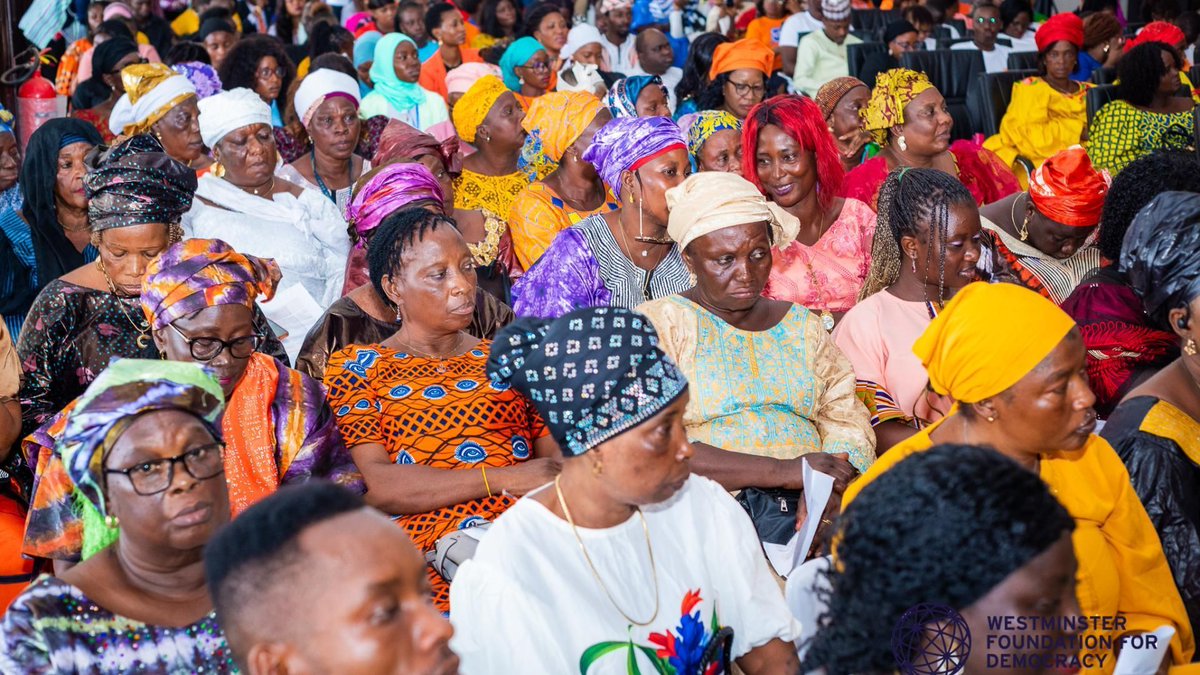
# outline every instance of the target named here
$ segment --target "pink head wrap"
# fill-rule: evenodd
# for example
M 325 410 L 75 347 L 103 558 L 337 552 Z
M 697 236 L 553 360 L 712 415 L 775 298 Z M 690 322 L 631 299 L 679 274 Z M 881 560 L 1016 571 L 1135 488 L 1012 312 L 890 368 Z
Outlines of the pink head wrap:
M 360 183 L 347 210 L 347 217 L 359 239 L 357 246 L 362 249 L 366 234 L 376 228 L 389 215 L 415 202 L 432 200 L 444 211 L 445 197 L 440 184 L 428 168 L 421 163 L 392 163 L 368 174 L 365 181 Z

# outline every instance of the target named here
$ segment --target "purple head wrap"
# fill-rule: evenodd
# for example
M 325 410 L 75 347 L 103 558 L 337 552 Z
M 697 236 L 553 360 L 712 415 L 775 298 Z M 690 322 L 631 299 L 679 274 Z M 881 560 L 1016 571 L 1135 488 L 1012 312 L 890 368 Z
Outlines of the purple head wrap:
M 592 163 L 603 180 L 616 197 L 620 198 L 620 176 L 625 171 L 634 171 L 647 162 L 671 150 L 680 149 L 686 151 L 686 142 L 680 129 L 673 121 L 665 117 L 633 118 L 615 118 L 597 132 L 592 143 L 583 155 L 583 159 Z
M 423 164 L 413 162 L 389 164 L 371 172 L 359 183 L 347 211 L 347 217 L 359 238 L 358 247 L 363 248 L 364 235 L 377 227 L 388 216 L 406 206 L 418 201 L 433 200 L 440 208 L 445 209 L 445 197 L 439 182 Z
M 186 77 L 195 87 L 198 99 L 203 99 L 221 92 L 223 87 L 217 71 L 210 65 L 200 62 L 183 62 L 171 66 L 172 70 Z

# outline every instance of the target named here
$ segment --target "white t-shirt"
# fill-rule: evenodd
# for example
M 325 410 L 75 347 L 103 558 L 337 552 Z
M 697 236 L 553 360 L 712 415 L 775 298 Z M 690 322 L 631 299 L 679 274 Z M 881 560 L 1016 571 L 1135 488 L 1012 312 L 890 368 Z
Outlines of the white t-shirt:
M 781 26 L 778 43 L 780 47 L 797 47 L 799 43 L 799 34 L 821 30 L 825 27 L 823 23 L 807 11 L 790 15 Z
M 974 49 L 980 51 L 983 57 L 986 72 L 991 73 L 1007 72 L 1008 68 L 1008 56 L 1012 49 L 997 43 L 992 51 L 985 51 L 981 50 L 972 42 L 962 42 L 951 45 L 951 49 L 958 50 Z
M 602 36 L 600 43 L 606 52 L 610 71 L 628 75 L 630 71 L 635 68 L 636 62 L 635 38 L 631 32 L 622 45 L 614 45 L 606 36 Z
M 711 638 L 713 622 L 734 628 L 732 655 L 735 659 L 776 638 L 793 643 L 800 627 L 790 614 L 747 514 L 725 490 L 713 481 L 693 474 L 678 493 L 664 503 L 642 508 L 652 544 L 659 588 L 656 619 L 648 626 L 632 626 L 613 605 L 587 565 L 569 524 L 527 495 L 495 521 L 473 557 L 460 568 L 451 587 L 451 619 L 456 631 L 451 646 L 460 657 L 463 675 L 499 673 L 559 674 L 580 672 L 585 651 L 604 643 L 619 644 L 582 667 L 589 675 L 625 675 L 630 642 L 635 645 L 633 655 L 644 674 L 656 671 L 643 651 L 658 651 L 661 640 L 677 640 L 689 628 Z M 622 610 L 639 621 L 651 617 L 655 612 L 654 581 L 641 520 L 636 514 L 621 525 L 604 529 L 578 529 L 600 578 Z M 681 643 L 676 651 L 689 653 Z

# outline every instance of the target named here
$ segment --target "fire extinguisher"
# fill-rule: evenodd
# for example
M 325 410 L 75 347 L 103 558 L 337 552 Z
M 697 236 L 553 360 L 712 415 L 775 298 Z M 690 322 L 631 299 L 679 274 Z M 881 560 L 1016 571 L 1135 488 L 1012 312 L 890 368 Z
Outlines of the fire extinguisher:
M 58 96 L 53 83 L 35 70 L 32 76 L 18 88 L 18 136 L 21 147 L 25 148 L 32 133 L 48 120 L 62 116 L 59 107 Z

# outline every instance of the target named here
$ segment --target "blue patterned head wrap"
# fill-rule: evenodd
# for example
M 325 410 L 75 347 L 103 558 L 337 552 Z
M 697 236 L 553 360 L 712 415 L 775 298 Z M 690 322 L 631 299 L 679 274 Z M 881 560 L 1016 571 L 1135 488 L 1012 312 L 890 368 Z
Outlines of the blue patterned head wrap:
M 517 91 L 521 90 L 520 76 L 516 74 L 515 69 L 526 64 L 537 52 L 546 49 L 536 38 L 527 36 L 519 39 L 512 43 L 504 52 L 499 62 L 505 86 L 512 91 Z
M 665 98 L 668 94 L 667 90 L 659 76 L 653 75 L 646 75 L 642 76 L 633 76 L 617 81 L 609 91 L 605 102 L 614 118 L 625 117 L 637 117 L 636 104 L 641 93 L 647 86 L 656 85 L 662 90 Z
M 624 171 L 635 170 L 639 163 L 676 148 L 686 150 L 686 143 L 680 128 L 667 117 L 625 117 L 613 119 L 598 131 L 592 143 L 583 155 L 583 159 L 592 163 L 603 180 L 616 197 L 620 198 L 620 178 Z
M 687 389 L 687 379 L 674 363 L 658 346 L 659 340 L 654 328 L 644 316 L 624 308 L 595 307 L 578 310 L 552 320 L 522 318 L 506 327 L 494 339 L 486 369 L 497 386 L 511 386 L 533 402 L 565 456 L 577 456 L 633 428 L 660 412 Z

